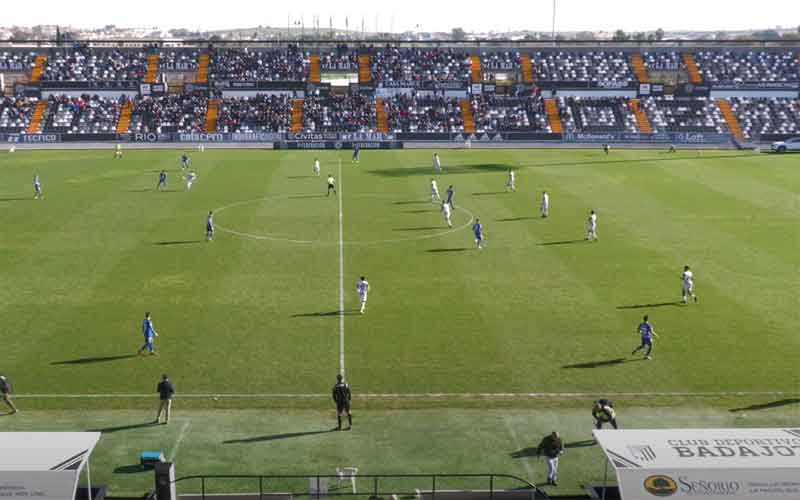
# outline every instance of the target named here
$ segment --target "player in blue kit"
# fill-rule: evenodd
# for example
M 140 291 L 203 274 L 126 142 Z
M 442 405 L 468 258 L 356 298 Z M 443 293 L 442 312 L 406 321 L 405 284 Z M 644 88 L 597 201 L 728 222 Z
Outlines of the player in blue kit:
M 649 360 L 653 358 L 651 356 L 653 345 L 653 337 L 658 337 L 649 321 L 648 316 L 644 315 L 642 323 L 638 324 L 637 330 L 641 336 L 641 345 L 632 351 L 632 355 L 645 348 L 648 350 L 646 350 L 645 359 Z
M 482 249 L 483 242 L 484 238 L 483 231 L 483 227 L 481 223 L 479 218 L 476 218 L 475 222 L 472 227 L 473 232 L 475 237 L 476 245 L 477 249 Z
M 352 157 L 351 161 L 357 164 L 359 163 L 360 159 L 360 148 L 358 145 L 354 145 Z
M 162 170 L 159 174 L 159 179 L 156 190 L 162 190 L 162 188 L 166 188 L 167 184 L 167 175 L 166 171 Z
M 189 166 L 190 159 L 189 159 L 188 155 L 184 153 L 181 157 L 182 166 L 182 170 L 187 169 Z
M 455 191 L 453 185 L 449 185 L 449 186 L 446 192 L 447 196 L 446 203 L 450 205 L 452 209 L 456 208 L 454 204 L 454 195 Z
M 138 351 L 139 356 L 143 354 L 145 350 L 149 351 L 150 355 L 158 355 L 155 351 L 154 338 L 158 336 L 157 332 L 155 331 L 151 317 L 149 312 L 146 312 L 142 325 L 142 331 L 145 341 L 145 342 Z
M 214 234 L 214 230 L 213 211 L 209 211 L 207 218 L 206 231 L 206 241 L 212 241 Z

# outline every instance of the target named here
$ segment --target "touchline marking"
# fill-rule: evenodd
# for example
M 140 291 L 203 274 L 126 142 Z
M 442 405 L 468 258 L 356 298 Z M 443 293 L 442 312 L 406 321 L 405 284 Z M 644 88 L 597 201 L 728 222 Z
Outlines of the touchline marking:
M 186 421 L 183 426 L 182 426 L 173 448 L 168 459 L 169 462 L 173 462 L 177 454 L 179 448 L 190 425 L 190 421 Z
M 358 398 L 369 399 L 535 399 L 560 398 L 569 399 L 594 398 L 598 397 L 598 392 L 564 392 L 542 393 L 531 392 L 529 393 L 371 393 L 359 394 Z M 783 397 L 800 397 L 800 392 L 778 391 L 723 391 L 721 392 L 602 392 L 603 396 L 630 398 L 685 397 L 697 398 L 708 397 L 729 397 L 733 396 L 750 397 L 778 396 Z M 180 398 L 189 398 L 208 399 L 213 398 L 246 399 L 328 399 L 331 394 L 323 393 L 199 393 L 190 394 L 182 393 Z M 99 393 L 95 394 L 15 394 L 14 398 L 67 399 L 135 398 L 152 398 L 152 394 L 120 393 Z
M 340 367 L 339 372 L 344 378 L 345 372 L 345 350 L 344 301 L 344 256 L 343 223 L 343 205 L 342 170 L 341 159 L 339 159 L 338 171 L 339 183 L 339 187 L 337 196 L 338 200 L 339 221 L 339 236 L 338 240 L 339 250 L 339 331 L 340 335 L 339 358 L 339 363 Z

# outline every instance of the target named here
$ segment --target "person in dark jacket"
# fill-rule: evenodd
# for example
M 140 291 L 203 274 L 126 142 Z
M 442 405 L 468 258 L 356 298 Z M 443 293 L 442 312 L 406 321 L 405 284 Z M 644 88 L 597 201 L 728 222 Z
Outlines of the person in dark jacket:
M 167 374 L 162 375 L 162 380 L 157 387 L 157 391 L 159 394 L 160 402 L 155 423 L 160 423 L 160 419 L 162 412 L 165 414 L 165 419 L 164 424 L 168 424 L 171 414 L 171 409 L 172 399 L 175 392 L 174 386 L 169 379 Z
M 542 440 L 537 449 L 537 457 L 544 455 L 547 461 L 547 484 L 557 486 L 558 464 L 559 458 L 565 451 L 563 442 L 557 432 L 553 431 L 550 435 L 545 436 Z
M 11 385 L 6 376 L 0 375 L 0 394 L 4 403 L 10 408 L 9 414 L 14 414 L 18 412 L 18 410 L 15 406 L 12 400 L 10 395 L 12 391 Z
M 595 421 L 595 429 L 601 429 L 604 423 L 610 423 L 614 429 L 618 429 L 616 418 L 616 413 L 612 402 L 606 399 L 600 399 L 595 402 L 592 410 L 592 414 Z
M 338 423 L 337 430 L 342 430 L 342 418 L 346 413 L 348 420 L 348 428 L 344 430 L 350 430 L 352 427 L 352 417 L 350 409 L 351 393 L 350 387 L 344 380 L 342 374 L 337 374 L 337 381 L 332 390 L 332 397 L 337 407 L 337 419 Z

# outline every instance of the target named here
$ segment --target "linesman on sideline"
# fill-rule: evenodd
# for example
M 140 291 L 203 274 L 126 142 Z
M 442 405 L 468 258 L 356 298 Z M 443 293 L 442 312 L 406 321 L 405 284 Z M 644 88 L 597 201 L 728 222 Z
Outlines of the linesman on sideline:
M 168 424 L 171 414 L 171 409 L 172 399 L 175 392 L 174 386 L 169 379 L 167 374 L 163 374 L 161 382 L 157 386 L 157 391 L 159 395 L 160 402 L 156 418 L 154 422 L 156 424 L 160 423 L 160 418 L 163 411 L 165 418 L 164 424 Z
M 609 423 L 614 429 L 618 429 L 615 410 L 611 401 L 606 399 L 600 399 L 595 401 L 592 410 L 592 415 L 594 419 L 596 429 L 601 429 L 605 423 Z
M 11 384 L 5 376 L 0 375 L 0 394 L 4 403 L 10 408 L 9 414 L 14 414 L 18 412 L 18 410 L 13 403 L 10 395 L 12 391 Z
M 350 386 L 343 379 L 343 375 L 339 374 L 337 376 L 337 381 L 332 390 L 332 396 L 337 408 L 337 420 L 338 424 L 336 430 L 341 431 L 342 429 L 342 418 L 346 413 L 348 420 L 348 426 L 345 430 L 350 430 L 352 427 L 352 418 L 350 406 L 351 400 L 351 393 Z

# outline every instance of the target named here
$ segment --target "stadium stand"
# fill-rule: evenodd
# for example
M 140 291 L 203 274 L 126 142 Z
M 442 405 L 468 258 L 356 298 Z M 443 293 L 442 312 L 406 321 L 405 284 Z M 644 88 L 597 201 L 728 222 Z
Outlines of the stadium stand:
M 770 52 L 764 51 L 734 52 L 730 51 L 698 51 L 695 55 L 699 72 L 707 83 L 729 84 L 747 82 L 779 82 L 798 81 L 798 73 L 800 66 L 797 59 L 798 54 L 793 51 Z
M 62 96 L 49 96 L 49 114 L 43 131 L 50 132 L 71 134 L 104 133 L 115 133 L 121 105 L 119 100 L 87 95 L 83 95 L 79 97 Z
M 412 95 L 397 95 L 385 100 L 388 111 L 389 123 L 395 132 L 435 132 L 439 133 L 464 132 L 464 124 L 459 103 L 459 99 L 442 97 Z
M 229 79 L 233 80 L 270 81 L 305 81 L 308 70 L 310 56 L 305 53 L 291 47 L 286 50 L 272 50 L 266 51 L 243 49 L 219 49 L 213 50 L 210 56 L 210 62 L 208 78 L 212 80 Z
M 374 132 L 377 123 L 375 103 L 372 98 L 357 93 L 348 95 L 332 95 L 326 98 L 309 96 L 304 99 L 304 131 L 309 132 L 331 131 L 350 132 Z
M 521 68 L 520 54 L 517 52 L 510 52 L 486 52 L 481 54 L 481 68 L 483 81 L 492 82 L 496 81 L 498 74 L 510 74 L 515 75 L 517 71 Z
M 47 60 L 42 77 L 43 81 L 107 81 L 140 80 L 147 75 L 147 53 L 140 51 L 102 50 L 83 47 L 79 47 L 70 51 L 55 51 Z
M 286 95 L 260 95 L 252 97 L 229 97 L 221 100 L 218 122 L 218 131 L 223 132 L 289 132 L 291 127 L 292 99 Z
M 187 95 L 171 95 L 159 97 L 143 97 L 134 104 L 134 110 L 131 117 L 130 132 L 203 132 L 205 122 L 207 106 L 207 100 L 203 97 Z
M 0 100 L 0 132 L 9 133 L 17 133 L 25 131 L 29 126 L 34 109 L 39 99 L 30 97 L 18 96 L 15 97 L 6 97 Z
M 388 48 L 375 51 L 372 55 L 372 75 L 376 81 L 398 81 L 403 80 L 426 81 L 451 81 L 455 80 L 468 81 L 471 76 L 471 63 L 469 54 L 452 49 Z
M 32 69 L 34 66 L 36 57 L 36 53 L 32 52 L 12 52 L 4 51 L 0 53 L 0 72 L 25 72 Z
M 481 95 L 472 97 L 472 106 L 474 114 L 477 133 L 504 131 L 533 131 L 547 133 L 551 131 L 544 108 L 544 103 L 542 99 L 531 96 L 526 98 L 508 97 L 501 97 L 489 95 Z
M 181 71 L 194 72 L 198 69 L 198 62 L 200 55 L 198 51 L 170 50 L 161 50 L 158 55 L 160 59 L 159 63 L 160 71 L 165 72 L 177 72 Z
M 693 132 L 716 133 L 727 133 L 728 130 L 721 112 L 713 100 L 701 97 L 694 99 L 673 99 L 658 97 L 646 97 L 641 99 L 642 106 L 648 116 L 655 132 Z
M 650 72 L 675 71 L 685 71 L 686 67 L 684 62 L 680 53 L 675 51 L 653 52 L 648 52 L 646 51 L 642 53 L 642 57 L 645 68 Z
M 571 132 L 627 132 L 634 133 L 638 132 L 636 118 L 629 105 L 628 99 L 622 98 L 590 98 L 568 97 L 558 99 L 559 108 L 563 110 L 562 115 L 562 122 L 566 131 Z
M 553 52 L 536 52 L 533 56 L 537 80 L 560 81 L 605 82 L 635 82 L 635 76 L 628 62 L 627 56 L 621 52 L 592 51 L 586 52 L 570 52 L 557 51 Z
M 741 126 L 744 137 L 748 139 L 755 139 L 764 134 L 800 134 L 800 100 L 784 98 L 734 98 L 729 99 L 733 112 L 736 116 Z

